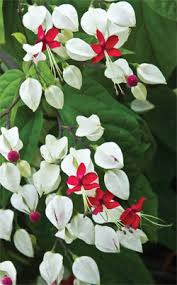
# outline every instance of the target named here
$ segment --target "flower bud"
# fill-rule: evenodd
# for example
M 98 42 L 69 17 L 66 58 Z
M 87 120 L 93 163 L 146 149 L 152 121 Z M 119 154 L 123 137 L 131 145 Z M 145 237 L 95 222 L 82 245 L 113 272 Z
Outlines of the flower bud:
M 6 276 L 1 279 L 1 283 L 4 285 L 12 285 L 12 279 L 10 277 Z
M 18 161 L 20 157 L 19 152 L 15 151 L 16 150 L 12 150 L 8 153 L 7 157 L 9 161 L 14 163 Z
M 30 213 L 29 218 L 32 223 L 36 223 L 40 221 L 41 217 L 41 215 L 38 211 L 34 211 Z
M 138 82 L 138 79 L 136 75 L 132 74 L 133 75 L 128 76 L 127 81 L 127 83 L 129 87 L 133 87 L 137 86 Z
M 70 65 L 65 68 L 64 67 L 63 73 L 63 77 L 66 83 L 72 87 L 77 89 L 81 89 L 82 83 L 82 76 L 81 72 L 79 68 L 73 65 Z
M 20 172 L 21 176 L 25 177 L 26 178 L 30 177 L 31 175 L 31 168 L 28 162 L 24 160 L 20 160 L 17 165 L 18 168 Z

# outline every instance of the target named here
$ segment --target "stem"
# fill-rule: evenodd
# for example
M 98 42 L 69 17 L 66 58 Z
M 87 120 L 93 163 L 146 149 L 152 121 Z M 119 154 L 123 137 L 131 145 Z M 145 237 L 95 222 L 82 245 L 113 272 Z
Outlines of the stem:
M 0 119 L 4 117 L 5 116 L 9 115 L 9 114 L 11 111 L 19 101 L 20 100 L 20 96 L 18 95 L 16 99 L 14 101 L 11 106 L 4 111 L 0 113 Z
M 61 138 L 63 134 L 63 129 L 60 115 L 58 111 L 56 113 L 57 122 L 58 130 L 58 137 Z

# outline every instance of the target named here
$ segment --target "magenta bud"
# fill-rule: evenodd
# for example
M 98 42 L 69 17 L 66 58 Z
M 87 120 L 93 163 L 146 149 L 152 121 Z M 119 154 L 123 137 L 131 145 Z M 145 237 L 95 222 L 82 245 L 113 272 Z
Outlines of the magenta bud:
M 9 161 L 14 163 L 18 161 L 20 157 L 20 156 L 19 152 L 15 151 L 16 150 L 12 150 L 8 153 L 7 157 Z
M 1 283 L 4 285 L 12 285 L 13 283 L 11 278 L 7 276 L 6 276 L 1 279 Z
M 29 217 L 31 222 L 35 223 L 39 222 L 41 218 L 41 215 L 38 211 L 34 211 L 30 213 Z
M 138 84 L 138 80 L 137 76 L 133 74 L 133 75 L 128 76 L 127 81 L 128 86 L 130 87 L 134 87 Z

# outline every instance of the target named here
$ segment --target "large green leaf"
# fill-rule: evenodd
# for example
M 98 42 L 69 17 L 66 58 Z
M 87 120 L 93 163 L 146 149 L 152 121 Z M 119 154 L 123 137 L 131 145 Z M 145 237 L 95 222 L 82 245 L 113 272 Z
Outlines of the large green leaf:
M 176 11 L 177 5 L 177 1 L 175 0 L 166 1 L 162 0 L 159 1 L 155 0 L 145 0 L 147 4 L 148 5 L 157 13 L 164 17 L 169 19 L 172 20 L 176 21 L 177 19 L 177 15 Z

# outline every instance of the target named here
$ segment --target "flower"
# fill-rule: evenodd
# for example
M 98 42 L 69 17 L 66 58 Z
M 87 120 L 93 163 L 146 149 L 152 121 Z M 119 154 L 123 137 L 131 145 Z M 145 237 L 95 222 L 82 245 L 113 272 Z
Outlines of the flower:
M 16 162 L 18 161 L 20 157 L 19 152 L 22 149 L 23 145 L 23 144 L 19 137 L 19 132 L 17 127 L 15 127 L 8 129 L 7 129 L 3 127 L 1 128 L 0 143 L 0 154 L 4 156 L 5 158 L 11 162 Z
M 108 191 L 105 192 L 103 191 L 99 188 L 97 188 L 95 197 L 88 197 L 90 205 L 95 209 L 91 212 L 95 215 L 97 215 L 99 213 L 104 211 L 104 208 L 108 209 L 112 209 L 118 207 L 120 204 L 116 201 L 114 199 L 114 195 Z
M 79 24 L 78 17 L 76 9 L 72 5 L 68 4 L 63 4 L 58 7 L 55 7 L 53 12 L 52 15 L 52 19 L 54 26 L 61 29 L 68 30 L 73 32 L 77 32 L 78 30 Z
M 111 36 L 107 38 L 107 41 L 101 31 L 97 30 L 96 32 L 96 36 L 98 41 L 98 44 L 92 44 L 91 46 L 94 52 L 97 54 L 92 60 L 93 63 L 97 63 L 101 61 L 104 57 L 108 55 L 109 56 L 119 57 L 121 56 L 121 52 L 117 49 L 115 47 L 119 40 L 118 36 L 114 35 Z
M 46 162 L 51 163 L 55 163 L 63 159 L 66 155 L 68 151 L 68 141 L 67 137 L 63 137 L 59 139 L 58 139 L 52 135 L 51 136 L 50 134 L 46 136 L 45 141 L 45 145 L 43 145 L 40 147 L 40 151 L 42 156 L 45 160 Z
M 46 56 L 45 55 L 42 51 L 43 44 L 44 43 L 40 42 L 36 44 L 35 45 L 23 44 L 23 49 L 28 53 L 24 56 L 23 60 L 27 62 L 32 60 L 36 65 L 39 61 L 44 61 L 46 60 Z
M 34 257 L 34 252 L 31 238 L 29 234 L 26 230 L 22 229 L 19 229 L 15 232 L 14 237 L 14 243 L 17 250 L 23 254 L 28 257 Z
M 21 176 L 26 177 L 24 178 L 29 178 L 31 175 L 31 168 L 30 164 L 26 161 L 24 160 L 20 160 L 17 164 L 17 166 L 20 172 Z
M 79 68 L 73 65 L 68 65 L 68 66 L 64 68 L 63 73 L 63 78 L 66 83 L 72 87 L 80 90 L 82 86 L 82 76 L 81 72 Z
M 39 267 L 39 270 L 42 277 L 47 283 L 49 285 L 56 284 L 54 285 L 59 285 L 61 281 L 63 278 L 64 270 L 63 261 L 63 257 L 61 254 L 48 251 L 44 255 L 43 260 Z
M 77 115 L 76 120 L 79 126 L 76 132 L 76 136 L 81 137 L 82 137 L 86 136 L 88 140 L 92 141 L 96 141 L 100 139 L 102 136 L 104 132 L 104 128 L 101 125 L 99 117 L 96 115 L 92 115 L 88 118 L 84 116 L 78 116 Z
M 26 105 L 30 108 L 33 112 L 36 111 L 40 103 L 42 94 L 42 87 L 39 81 L 35 79 L 31 78 L 28 78 L 21 84 L 19 92 L 21 99 L 24 103 Z
M 0 272 L 1 272 L 5 275 L 0 277 L 0 281 L 2 285 L 16 285 L 16 274 L 17 276 L 16 270 L 12 262 L 10 261 L 5 261 L 0 263 Z
M 123 156 L 122 152 L 120 148 L 116 143 L 112 142 L 106 142 L 96 148 L 95 157 L 94 155 L 95 162 L 97 165 L 105 169 L 118 169 L 122 168 L 124 164 L 123 160 Z
M 142 113 L 152 110 L 155 106 L 147 100 L 145 100 L 145 101 L 136 99 L 132 101 L 131 104 L 131 108 L 134 112 L 138 113 Z
M 89 44 L 82 40 L 78 38 L 74 38 L 72 39 L 71 39 L 66 43 L 66 47 L 67 53 L 71 59 L 73 59 L 79 61 L 86 61 L 91 59 L 96 56 L 96 54 L 93 50 Z
M 99 185 L 96 181 L 98 178 L 97 174 L 94 172 L 92 172 L 86 173 L 86 167 L 84 163 L 81 163 L 78 167 L 77 171 L 76 176 L 73 176 L 73 175 L 68 178 L 66 183 L 67 183 L 69 187 L 71 187 L 73 188 L 68 189 L 67 191 L 67 195 L 69 195 L 74 192 L 78 192 L 82 191 L 82 186 L 84 190 L 91 190 L 96 188 L 100 186 Z M 73 185 L 74 187 L 72 187 Z
M 64 96 L 63 92 L 61 88 L 55 85 L 50 85 L 49 87 L 45 89 L 45 97 L 48 104 L 57 109 L 62 109 L 64 104 Z
M 104 181 L 107 188 L 113 194 L 117 197 L 124 200 L 128 200 L 130 192 L 130 187 L 128 178 L 125 172 L 119 169 L 115 169 L 106 171 L 104 177 Z
M 100 277 L 98 267 L 95 261 L 90 257 L 86 256 L 84 256 L 76 258 L 73 264 L 72 269 L 74 276 L 79 280 L 83 282 L 87 282 L 91 284 L 100 284 Z
M 140 213 L 142 209 L 143 204 L 144 204 L 145 199 L 146 198 L 142 197 L 137 201 L 137 203 L 128 208 L 122 213 L 120 217 L 120 221 L 125 225 L 129 227 L 131 227 L 136 230 L 139 226 L 141 220 L 141 216 Z
M 17 166 L 13 164 L 8 162 L 4 162 L 0 167 L 0 183 L 3 187 L 12 192 L 17 192 L 20 186 L 21 177 L 20 172 Z
M 53 28 L 50 29 L 45 33 L 43 28 L 41 24 L 38 28 L 38 36 L 37 43 L 41 42 L 43 43 L 42 50 L 43 51 L 45 51 L 47 48 L 48 47 L 51 49 L 60 47 L 62 45 L 56 40 L 55 39 L 57 35 L 58 35 L 59 31 L 58 29 L 53 27 Z
M 137 74 L 139 78 L 143 83 L 155 85 L 153 84 L 167 84 L 166 80 L 162 73 L 157 66 L 156 66 L 152 64 L 142 63 L 144 64 L 140 64 L 137 68 Z
M 55 164 L 51 164 L 45 161 L 42 161 L 40 165 L 40 169 L 38 171 L 33 174 L 33 179 L 34 185 L 36 188 L 40 196 L 42 196 L 42 194 L 48 194 L 52 192 L 57 189 L 61 181 L 60 171 L 60 167 L 59 166 Z M 50 180 L 49 178 L 50 176 Z
M 5 240 L 10 241 L 10 239 L 12 231 L 14 215 L 14 212 L 11 210 L 6 210 L 0 209 L 0 239 L 4 239 Z
M 103 252 L 114 253 L 120 252 L 120 246 L 118 237 L 115 230 L 110 227 L 106 226 L 95 225 L 95 244 L 96 248 Z
M 92 214 L 92 219 L 93 219 L 95 223 L 100 224 L 112 223 L 117 224 L 117 219 L 118 221 L 121 215 L 124 211 L 123 207 L 120 204 L 119 206 L 112 209 L 106 209 L 106 211 L 101 212 L 96 215 Z

